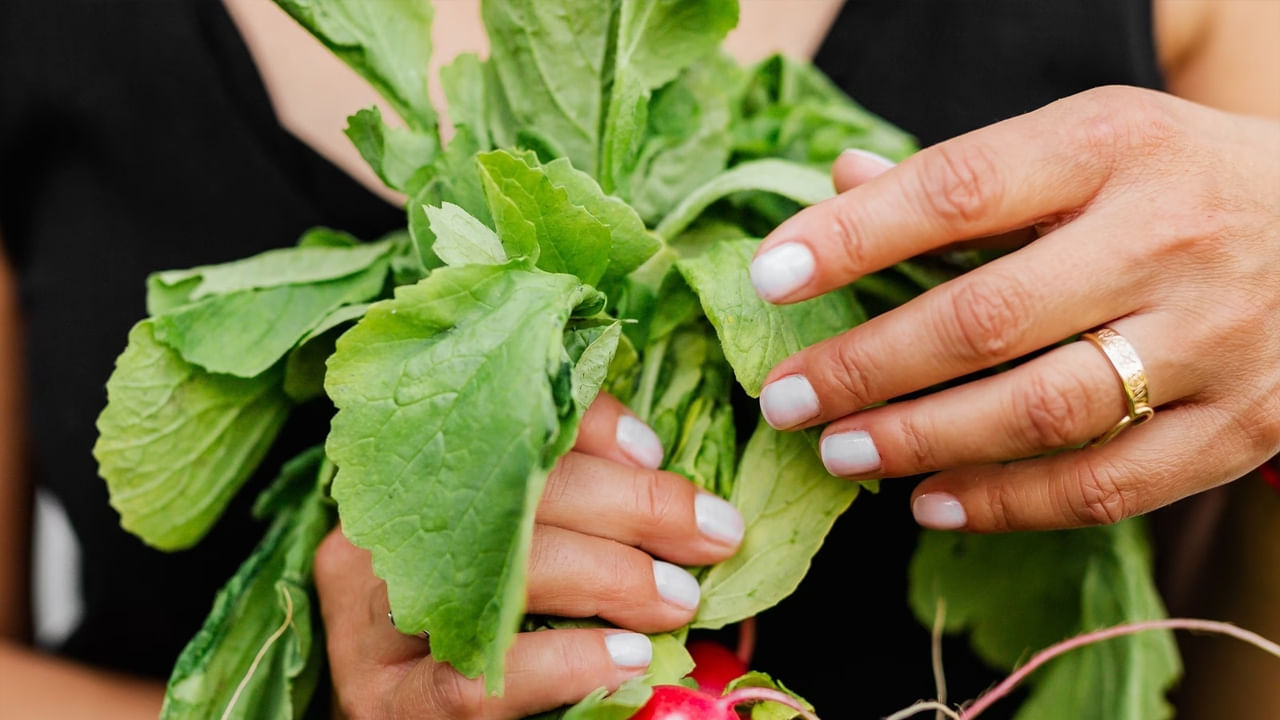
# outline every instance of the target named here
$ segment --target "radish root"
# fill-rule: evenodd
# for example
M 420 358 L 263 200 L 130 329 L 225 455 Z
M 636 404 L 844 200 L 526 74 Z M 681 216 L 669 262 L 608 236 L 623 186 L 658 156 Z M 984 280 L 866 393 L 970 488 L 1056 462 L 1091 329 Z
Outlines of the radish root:
M 785 693 L 768 688 L 758 687 L 743 687 L 724 696 L 719 700 L 722 706 L 728 709 L 732 709 L 743 703 L 750 702 L 769 701 L 782 704 L 794 710 L 806 720 L 819 720 L 818 716 L 806 708 L 793 697 Z
M 957 711 L 938 701 L 922 701 L 889 716 L 884 720 L 901 720 L 931 710 L 944 714 L 952 720 L 973 720 L 997 701 L 1006 696 L 1031 673 L 1052 659 L 1072 650 L 1118 637 L 1154 630 L 1184 630 L 1229 636 L 1252 645 L 1280 660 L 1280 645 L 1258 634 L 1225 622 L 1196 619 L 1174 618 L 1125 624 L 1086 633 L 1058 643 L 1037 653 L 1025 664 L 1013 672 L 997 686 L 982 695 L 970 705 Z

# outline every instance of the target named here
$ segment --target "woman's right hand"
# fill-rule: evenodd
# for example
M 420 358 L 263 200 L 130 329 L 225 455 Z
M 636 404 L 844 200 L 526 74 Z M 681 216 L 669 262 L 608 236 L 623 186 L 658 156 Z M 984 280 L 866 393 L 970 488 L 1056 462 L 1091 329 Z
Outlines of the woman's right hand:
M 350 544 L 336 528 L 316 551 L 315 578 L 325 625 L 333 680 L 340 705 L 350 719 L 431 718 L 502 720 L 527 716 L 575 702 L 601 686 L 611 689 L 646 670 L 653 650 L 644 634 L 676 629 L 693 619 L 699 600 L 698 582 L 678 565 L 703 565 L 722 561 L 735 553 L 743 534 L 743 517 L 730 504 L 697 488 L 682 476 L 656 470 L 663 457 L 658 438 L 617 400 L 602 394 L 585 414 L 574 450 L 562 458 L 550 475 L 536 519 L 529 560 L 527 612 L 573 618 L 599 617 L 623 629 L 567 629 L 521 633 L 508 654 L 503 695 L 487 697 L 482 679 L 468 679 L 430 656 L 430 641 L 401 634 L 389 623 L 386 584 L 373 575 L 369 553 Z

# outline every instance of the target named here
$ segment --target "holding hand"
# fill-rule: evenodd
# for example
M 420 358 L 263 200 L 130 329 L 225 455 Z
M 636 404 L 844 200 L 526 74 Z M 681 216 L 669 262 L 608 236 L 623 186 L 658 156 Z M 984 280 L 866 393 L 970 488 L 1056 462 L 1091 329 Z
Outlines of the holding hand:
M 350 718 L 518 718 L 576 702 L 598 687 L 613 688 L 646 670 L 653 650 L 643 633 L 672 630 L 690 622 L 700 601 L 697 581 L 678 565 L 700 565 L 723 561 L 736 550 L 743 536 L 743 517 L 726 501 L 701 491 L 683 477 L 654 469 L 663 461 L 658 437 L 614 398 L 602 394 L 583 417 L 576 449 L 565 456 L 551 473 L 537 514 L 528 573 L 528 612 L 574 618 L 598 617 L 629 630 L 568 629 L 521 633 L 508 655 L 504 694 L 487 698 L 481 679 L 470 680 L 430 657 L 430 639 L 402 635 L 389 622 L 386 585 L 372 574 L 369 552 L 353 547 L 336 528 L 316 552 L 315 576 L 327 633 L 333 680 L 343 709 Z
M 840 196 L 797 214 L 765 238 L 750 269 L 760 296 L 780 304 L 804 300 L 911 257 L 964 241 L 1024 247 L 784 361 L 770 373 L 760 399 L 765 418 L 776 428 L 795 429 L 828 422 L 821 445 L 824 462 L 835 475 L 861 478 L 902 476 L 942 470 L 916 488 L 912 507 L 918 521 L 933 528 L 996 531 L 1054 528 L 1114 522 L 1238 478 L 1280 450 L 1280 125 L 1219 112 L 1159 93 L 1129 88 L 1101 88 L 926 149 L 895 168 L 866 154 L 847 153 L 834 169 Z M 1105 353 L 1089 342 L 1074 342 L 1049 350 L 1014 369 L 903 402 L 863 408 L 1026 356 L 1101 325 L 1115 330 Z M 1154 416 L 1141 427 L 1142 404 L 1131 404 L 1119 377 L 1137 362 L 1146 378 L 1130 378 L 1129 393 L 1145 387 Z M 1116 431 L 1115 441 L 1030 460 L 1007 462 L 1080 445 Z

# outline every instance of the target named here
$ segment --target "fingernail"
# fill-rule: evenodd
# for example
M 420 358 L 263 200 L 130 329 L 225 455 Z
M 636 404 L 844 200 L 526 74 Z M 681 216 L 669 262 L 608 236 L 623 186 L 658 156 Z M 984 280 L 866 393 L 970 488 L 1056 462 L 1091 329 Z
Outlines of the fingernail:
M 868 474 L 878 470 L 881 465 L 881 459 L 871 435 L 864 431 L 850 431 L 831 435 L 824 437 L 820 445 L 820 452 L 824 465 L 831 474 L 842 477 Z
M 654 560 L 653 565 L 653 570 L 656 587 L 663 599 L 673 604 L 692 611 L 698 607 L 700 599 L 700 590 L 697 580 L 689 573 L 681 567 L 662 561 Z
M 805 245 L 793 242 L 783 244 L 771 249 L 758 257 L 750 264 L 749 272 L 751 281 L 759 296 L 768 302 L 783 298 L 809 282 L 814 273 L 815 261 L 812 253 Z
M 652 643 L 648 637 L 640 633 L 626 632 L 618 632 L 605 635 L 605 643 L 608 651 L 614 663 L 618 666 L 628 668 L 635 668 L 648 667 L 652 660 Z
M 616 425 L 616 441 L 625 454 L 645 468 L 655 469 L 661 466 L 664 452 L 660 440 L 654 431 L 637 418 L 629 415 L 621 415 Z
M 717 541 L 737 546 L 744 536 L 745 524 L 741 513 L 730 503 L 715 495 L 699 492 L 695 498 L 695 518 L 698 529 L 705 535 Z
M 776 429 L 783 429 L 791 427 L 815 417 L 819 414 L 819 402 L 813 387 L 803 375 L 791 375 L 770 383 L 762 389 L 760 397 L 761 410 L 767 422 Z
M 924 527 L 940 530 L 954 530 L 964 527 L 967 522 L 967 517 L 963 507 L 956 497 L 948 493 L 940 492 L 933 492 L 920 495 L 912 502 L 912 510 L 915 520 Z
M 855 156 L 869 160 L 881 166 L 885 171 L 897 165 L 895 162 L 878 154 L 865 150 L 857 148 L 849 148 L 841 152 L 844 154 Z

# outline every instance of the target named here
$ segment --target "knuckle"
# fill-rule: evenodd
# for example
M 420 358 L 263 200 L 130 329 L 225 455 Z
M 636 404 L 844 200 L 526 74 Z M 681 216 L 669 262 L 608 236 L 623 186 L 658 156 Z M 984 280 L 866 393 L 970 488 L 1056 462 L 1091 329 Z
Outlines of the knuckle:
M 839 249 L 845 266 L 842 270 L 849 274 L 862 274 L 873 267 L 871 255 L 867 239 L 861 228 L 863 224 L 857 217 L 851 203 L 837 199 L 832 206 L 830 234 Z
M 650 537 L 661 533 L 668 528 L 678 516 L 682 498 L 679 486 L 663 473 L 656 470 L 645 470 L 635 485 L 635 494 L 633 505 L 641 521 L 643 534 Z
M 481 717 L 484 709 L 484 694 L 478 688 L 476 681 L 470 680 L 452 669 L 443 669 L 431 674 L 432 681 L 423 688 L 424 698 L 424 707 L 433 708 L 439 712 L 441 716 L 453 720 L 468 720 Z
M 1089 104 L 1090 110 L 1083 125 L 1086 147 L 1101 153 L 1111 154 L 1121 148 L 1132 149 L 1151 147 L 1167 152 L 1167 142 L 1177 135 L 1177 123 L 1166 99 L 1159 93 L 1137 88 L 1120 86 L 1105 86 L 1088 91 L 1082 95 Z
M 914 472 L 921 472 L 932 469 L 935 465 L 934 454 L 929 438 L 929 434 L 922 425 L 921 419 L 908 414 L 899 418 L 897 430 L 907 459 L 912 463 L 910 470 Z
M 919 179 L 923 210 L 933 216 L 940 218 L 950 226 L 962 226 L 974 223 L 999 206 L 1003 193 L 1001 177 L 992 153 L 985 145 L 973 142 L 953 142 L 941 144 L 921 155 Z
M 1014 486 L 1010 483 L 997 481 L 986 484 L 985 499 L 991 532 L 1002 533 L 1018 529 L 1015 519 L 1012 514 L 1019 505 Z
M 875 402 L 873 384 L 870 373 L 871 363 L 864 355 L 857 343 L 844 338 L 837 338 L 832 344 L 833 358 L 834 362 L 822 364 L 830 375 L 831 384 L 840 390 L 849 401 L 849 407 L 860 408 Z
M 963 283 L 951 294 L 950 317 L 943 316 L 939 321 L 939 336 L 951 337 L 962 361 L 1000 361 L 1008 358 L 1029 321 L 1031 301 L 1029 294 L 1021 282 L 1000 277 L 991 279 L 975 278 Z
M 1075 520 L 1086 525 L 1109 525 L 1117 523 L 1130 515 L 1129 507 L 1130 502 L 1121 486 L 1120 473 L 1110 464 L 1094 462 L 1081 463 L 1070 482 L 1068 506 Z
M 1032 374 L 1015 400 L 1017 408 L 1014 416 L 1024 420 L 1023 434 L 1028 442 L 1028 450 L 1035 452 L 1065 447 L 1079 442 L 1086 415 L 1084 407 L 1086 395 L 1081 384 L 1067 375 L 1056 376 L 1044 374 Z
M 334 528 L 322 541 L 317 547 L 313 560 L 313 572 L 317 586 L 329 586 L 330 580 L 341 577 L 345 553 L 342 545 L 345 541 L 339 528 Z

